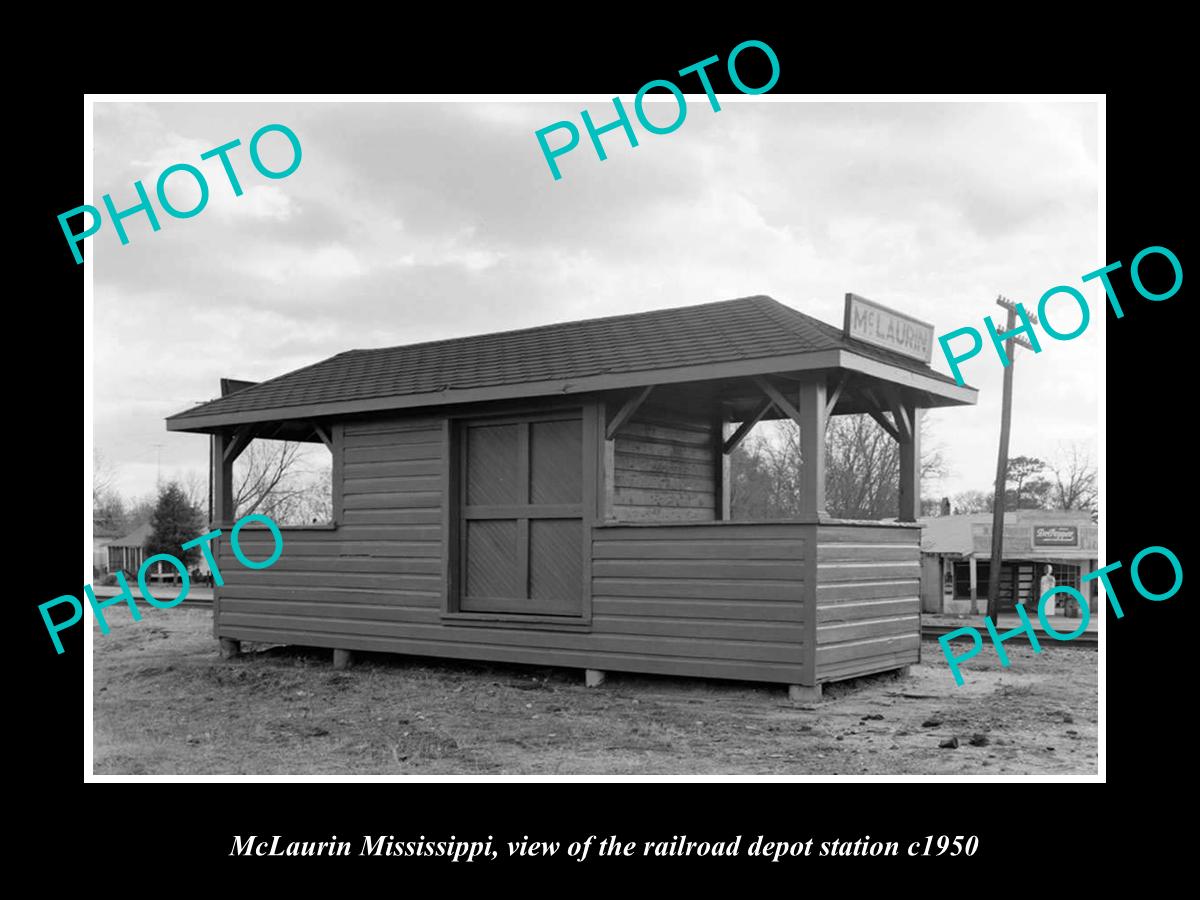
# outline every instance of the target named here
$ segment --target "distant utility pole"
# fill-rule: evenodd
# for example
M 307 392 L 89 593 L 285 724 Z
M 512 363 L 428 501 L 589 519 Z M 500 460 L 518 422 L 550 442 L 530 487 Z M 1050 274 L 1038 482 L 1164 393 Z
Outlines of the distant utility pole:
M 150 444 L 156 448 L 156 488 L 161 490 L 161 450 L 164 445 L 160 443 Z
M 1032 351 L 1033 347 L 1022 337 L 1012 336 L 1005 341 L 1005 350 L 1010 364 L 1004 368 L 1001 427 L 993 507 L 992 539 L 987 610 L 987 614 L 993 621 L 997 619 L 1003 551 L 1003 534 L 1009 441 L 1010 437 L 1013 378 L 1015 363 L 1015 344 Z M 997 297 L 996 304 L 1007 310 L 1007 321 L 1005 333 L 1011 333 L 1015 327 L 1015 305 L 1002 295 Z M 1036 316 L 1027 314 L 1031 323 L 1038 324 Z

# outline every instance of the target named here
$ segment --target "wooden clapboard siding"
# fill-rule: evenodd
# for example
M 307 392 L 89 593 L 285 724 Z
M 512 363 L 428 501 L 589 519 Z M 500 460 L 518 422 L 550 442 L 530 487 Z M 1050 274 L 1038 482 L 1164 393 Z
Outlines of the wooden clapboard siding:
M 763 661 L 741 661 L 708 657 L 660 656 L 562 648 L 545 639 L 555 632 L 536 632 L 541 639 L 535 646 L 517 646 L 501 643 L 421 640 L 372 634 L 335 634 L 325 631 L 282 630 L 277 624 L 264 628 L 241 624 L 222 626 L 221 636 L 244 640 L 447 658 L 586 668 L 594 668 L 655 674 L 795 683 L 796 671 L 794 664 Z M 513 632 L 500 629 L 464 629 L 459 632 L 472 632 L 482 636 L 503 636 Z M 289 619 L 287 623 L 292 624 L 299 620 Z
M 769 525 L 710 523 L 648 527 L 593 527 L 593 616 L 590 630 L 566 631 L 446 623 L 440 618 L 436 591 L 383 595 L 372 589 L 325 589 L 309 584 L 268 585 L 239 577 L 239 595 L 225 599 L 220 634 L 231 638 L 464 659 L 478 659 L 797 684 L 801 677 L 809 625 L 803 607 L 806 546 L 811 548 L 814 526 L 781 523 Z
M 919 662 L 920 636 L 920 528 L 882 525 L 822 524 L 816 529 L 816 555 L 815 678 L 819 682 L 848 678 Z
M 664 400 L 656 403 L 652 396 L 614 436 L 613 460 L 612 515 L 616 520 L 629 522 L 710 521 L 718 518 L 717 501 L 717 460 L 715 424 L 709 414 Z
M 915 662 L 919 643 L 918 528 L 713 521 L 715 431 L 691 410 L 648 407 L 616 436 L 615 490 L 628 524 L 582 522 L 588 554 L 581 581 L 591 590 L 590 617 L 570 623 L 447 613 L 447 511 L 453 508 L 449 429 L 445 417 L 362 420 L 337 424 L 334 488 L 340 504 L 335 528 L 281 528 L 285 546 L 279 560 L 266 570 L 247 569 L 235 560 L 224 535 L 217 543 L 217 559 L 225 579 L 214 604 L 215 630 L 222 637 L 354 650 L 374 650 L 430 656 L 810 685 Z M 270 531 L 249 525 L 240 532 L 240 545 L 249 558 L 262 561 L 274 550 Z
M 292 631 L 311 635 L 305 642 L 338 647 L 336 622 L 355 622 L 369 631 L 385 624 L 410 623 L 438 627 L 443 589 L 442 479 L 444 443 L 442 420 L 425 417 L 346 423 L 340 426 L 340 465 L 335 465 L 342 507 L 336 529 L 280 528 L 285 545 L 279 559 L 268 569 L 252 570 L 238 564 L 224 536 L 219 542 L 218 560 L 226 584 L 216 590 L 216 630 L 221 636 L 237 637 L 249 622 L 276 642 Z M 266 529 L 246 527 L 239 533 L 240 548 L 253 560 L 264 560 L 273 550 L 273 539 Z
M 814 525 L 709 523 L 636 527 L 592 527 L 594 613 L 589 630 L 549 630 L 532 623 L 527 627 L 445 622 L 441 614 L 441 574 L 424 572 L 436 541 L 399 541 L 416 556 L 363 554 L 385 535 L 379 529 L 427 527 L 366 525 L 321 532 L 284 529 L 285 552 L 271 569 L 233 571 L 221 593 L 219 635 L 232 638 L 463 659 L 477 659 L 787 683 L 801 680 L 811 623 L 803 608 L 806 549 L 812 546 Z M 242 547 L 254 559 L 270 553 L 270 534 L 246 530 Z M 356 477 L 350 462 L 346 477 Z
M 371 575 L 359 576 L 343 568 L 326 595 L 321 582 L 290 576 L 294 566 L 285 566 L 269 585 L 256 579 L 275 570 L 249 571 L 235 579 L 242 593 L 223 601 L 221 635 L 247 640 L 278 641 L 348 649 L 375 649 L 459 659 L 482 659 L 794 683 L 800 678 L 807 626 L 803 610 L 804 547 L 811 545 L 811 525 L 710 523 L 687 526 L 593 528 L 593 615 L 591 631 L 562 631 L 444 623 L 439 614 L 439 577 L 389 575 L 395 583 L 427 583 L 427 592 L 381 595 Z M 249 549 L 253 555 L 266 535 L 257 535 Z M 362 576 L 367 586 L 348 590 Z
M 644 527 L 607 526 L 593 529 L 592 582 L 593 633 L 618 639 L 627 650 L 638 648 L 642 653 L 619 664 L 605 661 L 600 667 L 655 671 L 652 660 L 694 657 L 702 645 L 713 661 L 735 659 L 764 664 L 744 675 L 719 675 L 715 669 L 708 675 L 799 682 L 802 677 L 809 625 L 804 608 L 807 548 L 811 548 L 815 526 L 790 523 L 752 524 L 715 522 Z

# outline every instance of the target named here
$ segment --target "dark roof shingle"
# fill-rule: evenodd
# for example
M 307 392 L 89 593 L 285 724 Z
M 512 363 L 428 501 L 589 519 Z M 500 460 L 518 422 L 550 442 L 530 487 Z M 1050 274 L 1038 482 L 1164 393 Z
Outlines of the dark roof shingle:
M 577 380 L 585 377 L 785 356 L 840 348 L 953 385 L 954 381 L 915 360 L 842 336 L 842 330 L 761 295 L 745 298 L 394 347 L 348 351 L 171 416 L 168 421 L 198 417 L 417 395 L 442 391 Z

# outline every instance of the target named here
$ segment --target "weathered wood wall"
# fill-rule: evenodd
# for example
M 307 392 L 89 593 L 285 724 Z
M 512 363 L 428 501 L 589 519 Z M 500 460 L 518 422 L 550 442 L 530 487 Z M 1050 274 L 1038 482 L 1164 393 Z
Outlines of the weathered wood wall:
M 284 552 L 269 570 L 248 570 L 237 563 L 223 536 L 218 559 L 227 584 L 217 590 L 218 629 L 223 636 L 321 646 L 347 646 L 338 635 L 374 636 L 385 642 L 388 635 L 433 634 L 438 629 L 442 589 L 442 492 L 441 479 L 444 439 L 441 419 L 405 419 L 343 426 L 342 519 L 335 530 L 283 527 Z M 268 531 L 246 527 L 239 536 L 243 549 L 253 560 L 267 557 L 273 545 Z
M 615 435 L 614 474 L 611 513 L 618 521 L 630 522 L 712 521 L 717 518 L 717 465 L 719 454 L 716 443 L 717 424 L 709 413 L 650 399 Z
M 284 553 L 270 569 L 248 570 L 235 561 L 225 536 L 218 541 L 217 559 L 227 583 L 216 591 L 214 630 L 219 637 L 330 648 L 796 684 L 826 681 L 901 666 L 917 660 L 919 641 L 919 529 L 881 526 L 685 521 L 655 525 L 613 524 L 591 526 L 591 620 L 566 624 L 450 620 L 443 615 L 445 588 L 443 545 L 447 432 L 442 417 L 400 417 L 342 425 L 339 463 L 342 512 L 336 529 L 284 528 Z M 712 447 L 701 423 L 633 420 L 618 445 L 626 456 L 624 493 L 625 510 L 642 509 L 668 489 L 629 483 L 629 476 L 661 464 L 671 476 L 687 473 L 695 483 L 674 490 L 701 496 L 710 482 L 694 467 Z M 252 559 L 267 558 L 273 546 L 268 531 L 246 527 L 241 533 L 243 548 Z M 703 511 L 711 518 L 712 506 L 679 505 L 664 511 Z
M 920 661 L 920 528 L 884 525 L 824 524 L 817 526 L 816 643 L 816 680 L 824 682 L 896 668 Z
M 343 518 L 335 530 L 282 528 L 285 544 L 281 558 L 267 570 L 248 570 L 236 563 L 224 537 L 218 543 L 218 561 L 227 583 L 217 590 L 215 630 L 220 637 L 308 646 L 627 671 L 795 683 L 802 676 L 805 631 L 804 578 L 815 526 L 792 524 L 697 523 L 658 527 L 593 527 L 591 624 L 565 631 L 530 622 L 530 626 L 449 621 L 442 617 L 442 476 L 445 439 L 442 420 L 384 420 L 343 426 Z M 240 534 L 243 550 L 253 559 L 267 558 L 273 545 L 268 531 L 247 527 Z
M 602 527 L 593 529 L 593 631 L 623 638 L 625 654 L 598 667 L 800 684 L 806 648 L 805 577 L 815 526 L 789 523 L 753 524 L 717 522 L 674 526 Z

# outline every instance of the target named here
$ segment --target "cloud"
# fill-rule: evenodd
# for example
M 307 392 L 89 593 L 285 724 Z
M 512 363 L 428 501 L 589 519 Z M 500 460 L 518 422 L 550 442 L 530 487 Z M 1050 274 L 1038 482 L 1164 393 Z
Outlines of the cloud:
M 1050 285 L 1071 284 L 1106 261 L 1096 257 L 1098 175 L 1095 107 L 1060 103 L 729 103 L 716 114 L 698 97 L 681 128 L 669 135 L 640 134 L 636 149 L 617 131 L 603 136 L 609 159 L 600 162 L 587 139 L 560 160 L 564 178 L 554 181 L 533 136 L 536 129 L 589 108 L 602 122 L 603 104 L 578 102 L 456 103 L 178 103 L 96 104 L 95 190 L 130 206 L 134 178 L 153 179 L 168 165 L 187 161 L 204 171 L 210 187 L 209 207 L 189 220 L 160 215 L 161 231 L 152 232 L 143 214 L 126 220 L 131 242 L 122 247 L 109 223 L 90 242 L 96 272 L 96 445 L 144 481 L 146 442 L 163 443 L 164 465 L 204 468 L 208 445 L 194 436 L 166 435 L 161 418 L 213 395 L 220 376 L 264 379 L 353 347 L 382 346 L 765 293 L 830 322 L 841 322 L 843 293 L 854 291 L 934 323 L 940 334 L 999 312 L 992 301 L 1001 293 L 1032 305 Z M 1018 362 L 1013 452 L 1045 456 L 1057 440 L 1096 436 L 1095 326 L 1074 342 L 1054 343 Z M 981 389 L 979 406 L 940 413 L 937 427 L 954 473 L 943 489 L 986 488 L 994 466 L 1002 368 L 989 350 L 966 365 L 967 379 Z M 265 179 L 250 164 L 247 145 L 254 130 L 273 121 L 291 126 L 303 144 L 302 165 L 285 179 Z M 235 138 L 243 142 L 230 156 L 246 193 L 235 198 L 218 160 L 200 162 L 198 154 Z M 291 159 L 287 140 L 273 134 L 261 145 L 267 164 L 280 169 Z M 187 175 L 175 175 L 167 186 L 173 203 L 189 205 Z

